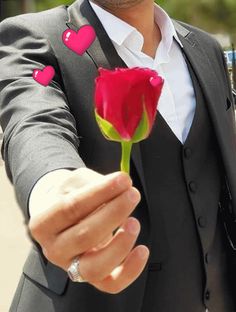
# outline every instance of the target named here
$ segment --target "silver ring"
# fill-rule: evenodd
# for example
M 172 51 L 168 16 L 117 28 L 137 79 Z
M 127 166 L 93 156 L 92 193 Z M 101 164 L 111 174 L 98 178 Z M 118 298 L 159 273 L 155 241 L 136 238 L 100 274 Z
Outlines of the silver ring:
M 74 282 L 85 282 L 87 281 L 83 279 L 79 271 L 79 259 L 77 258 L 75 258 L 72 262 L 70 266 L 67 271 L 69 278 Z

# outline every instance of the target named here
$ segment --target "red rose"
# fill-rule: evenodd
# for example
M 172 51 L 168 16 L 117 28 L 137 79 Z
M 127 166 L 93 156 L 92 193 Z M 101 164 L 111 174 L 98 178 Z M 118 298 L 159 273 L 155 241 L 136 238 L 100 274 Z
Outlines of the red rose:
M 146 68 L 137 68 L 117 68 L 114 70 L 110 70 L 99 68 L 99 72 L 100 76 L 96 78 L 95 82 L 96 86 L 95 93 L 95 97 L 96 113 L 103 119 L 109 122 L 119 134 L 121 140 L 131 141 L 134 136 L 135 132 L 140 124 L 144 113 L 146 111 L 148 119 L 148 126 L 145 133 L 142 133 L 142 137 L 139 138 L 138 141 L 145 138 L 150 134 L 155 118 L 157 110 L 157 104 L 160 96 L 164 81 L 157 73 L 156 71 Z
M 140 141 L 147 137 L 152 129 L 156 114 L 158 101 L 160 97 L 164 81 L 155 71 L 147 68 L 134 67 L 136 68 L 115 68 L 115 70 L 110 70 L 99 68 L 99 75 L 95 80 L 95 113 L 98 124 L 104 136 L 108 139 L 116 141 L 129 143 L 131 148 L 132 143 Z

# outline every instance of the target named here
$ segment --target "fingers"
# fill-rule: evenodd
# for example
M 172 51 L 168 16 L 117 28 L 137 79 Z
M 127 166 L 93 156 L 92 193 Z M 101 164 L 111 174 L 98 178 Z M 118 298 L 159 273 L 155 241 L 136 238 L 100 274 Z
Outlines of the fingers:
M 132 283 L 141 273 L 148 259 L 149 252 L 146 246 L 137 246 L 132 250 L 140 230 L 140 223 L 134 218 L 129 216 L 140 200 L 140 193 L 132 185 L 132 181 L 126 173 L 118 172 L 104 176 L 85 168 L 75 172 L 68 178 L 60 183 L 55 182 L 55 186 L 48 196 L 48 200 L 42 198 L 42 202 L 46 207 L 43 212 L 36 215 L 30 220 L 29 227 L 31 234 L 41 246 L 44 253 L 48 260 L 66 270 L 76 256 L 79 256 L 81 275 L 89 282 L 102 291 L 110 293 L 118 293 Z M 138 256 L 138 251 L 142 249 L 146 250 L 146 255 L 143 259 Z M 136 224 L 136 233 L 129 230 L 130 223 Z M 118 227 L 119 229 L 113 237 L 113 233 Z
M 63 267 L 67 266 L 71 259 L 95 247 L 102 242 L 117 228 L 124 222 L 134 209 L 137 203 L 140 199 L 140 194 L 135 188 L 131 187 L 131 188 L 105 205 L 102 209 L 98 210 L 96 214 L 91 215 L 74 226 L 59 234 L 54 239 L 43 242 L 44 247 L 48 249 L 47 256 L 51 262 L 56 263 Z
M 100 290 L 107 293 L 116 294 L 120 292 L 131 284 L 136 280 L 143 270 L 147 262 L 149 255 L 149 249 L 143 245 L 139 245 L 131 251 L 127 257 L 124 262 L 114 269 L 108 277 L 101 281 L 91 282 L 91 284 Z M 82 273 L 81 274 L 83 277 Z
M 59 185 L 59 191 L 61 194 L 65 194 L 69 193 L 74 190 L 80 188 L 93 181 L 97 180 L 98 181 L 100 180 L 105 176 L 95 171 L 88 168 L 84 168 L 82 167 L 71 172 L 70 176 Z
M 89 183 L 77 190 L 77 189 L 67 194 L 58 194 L 57 198 L 57 202 L 44 213 L 40 214 L 35 218 L 31 219 L 29 226 L 32 234 L 36 239 L 40 239 L 44 233 L 40 230 L 43 228 L 48 230 L 46 234 L 47 238 L 50 234 L 55 235 L 71 226 L 87 216 L 100 206 L 116 197 L 126 190 L 132 185 L 132 181 L 127 174 L 121 172 L 117 172 L 102 177 L 100 181 L 96 180 L 94 183 Z
M 102 280 L 108 276 L 118 265 L 120 265 L 130 252 L 134 245 L 138 234 L 140 230 L 140 225 L 137 219 L 131 217 L 127 219 L 125 223 L 116 233 L 112 240 L 104 247 L 99 249 L 95 248 L 92 250 L 87 252 L 82 256 L 81 261 L 80 271 L 83 277 L 91 282 L 95 279 L 95 281 Z

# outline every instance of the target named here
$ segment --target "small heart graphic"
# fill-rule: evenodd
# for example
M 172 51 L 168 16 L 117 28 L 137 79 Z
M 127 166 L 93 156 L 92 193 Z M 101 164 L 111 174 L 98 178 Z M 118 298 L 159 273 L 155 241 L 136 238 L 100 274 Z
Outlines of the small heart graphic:
M 37 69 L 36 68 L 33 72 L 33 79 L 40 84 L 46 87 L 46 85 L 47 87 L 53 78 L 55 74 L 55 71 L 53 67 L 51 66 L 46 66 L 43 70 Z
M 77 32 L 71 29 L 67 29 L 67 30 L 63 32 L 62 39 L 64 44 L 70 49 L 77 54 L 81 56 L 91 45 L 95 39 L 96 38 L 96 34 L 94 28 L 90 25 L 83 25 Z
M 157 87 L 162 81 L 163 80 L 159 77 L 156 78 L 152 77 L 151 77 L 149 81 L 150 81 L 150 82 L 153 87 Z

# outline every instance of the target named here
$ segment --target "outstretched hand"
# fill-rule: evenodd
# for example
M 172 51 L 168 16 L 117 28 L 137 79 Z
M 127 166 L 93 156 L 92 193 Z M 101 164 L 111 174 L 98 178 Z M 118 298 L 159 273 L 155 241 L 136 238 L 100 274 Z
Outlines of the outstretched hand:
M 44 179 L 44 186 L 50 180 L 50 185 L 54 185 L 47 193 L 43 194 L 36 190 L 32 192 L 30 204 L 32 212 L 39 203 L 43 207 L 40 213 L 31 216 L 29 227 L 31 233 L 35 240 L 41 245 L 44 255 L 49 261 L 62 268 L 67 270 L 74 258 L 78 256 L 80 261 L 80 273 L 85 280 L 101 291 L 113 294 L 120 292 L 131 284 L 142 272 L 148 259 L 149 251 L 146 246 L 140 245 L 133 248 L 140 231 L 140 222 L 135 218 L 129 216 L 135 208 L 140 200 L 140 194 L 137 189 L 132 186 L 132 181 L 128 175 L 122 172 L 117 172 L 106 175 L 102 175 L 92 170 L 85 168 L 81 168 L 74 171 L 61 170 L 61 179 L 57 179 L 60 169 L 56 174 L 57 178 L 53 179 L 53 173 L 49 173 Z M 118 230 L 113 234 L 118 227 Z

